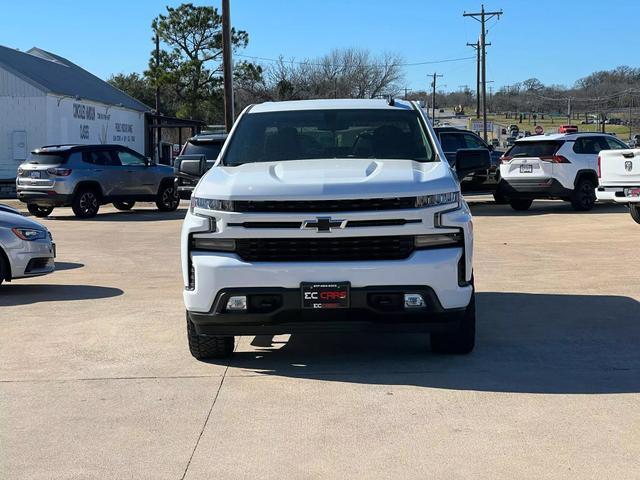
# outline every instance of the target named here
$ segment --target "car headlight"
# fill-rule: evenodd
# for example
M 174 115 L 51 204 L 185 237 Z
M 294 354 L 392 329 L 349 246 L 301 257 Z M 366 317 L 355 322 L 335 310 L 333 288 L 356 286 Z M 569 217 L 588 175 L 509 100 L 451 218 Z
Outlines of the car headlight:
M 191 211 L 193 212 L 195 208 L 204 210 L 219 211 L 233 211 L 234 206 L 233 204 L 234 202 L 230 200 L 221 200 L 204 198 L 191 196 Z
M 44 230 L 35 229 L 31 228 L 26 228 L 16 227 L 12 229 L 13 233 L 18 237 L 23 240 L 28 241 L 32 241 L 44 239 L 46 238 L 47 234 Z
M 421 196 L 416 197 L 416 208 L 430 207 L 451 204 L 457 204 L 459 207 L 460 201 L 460 193 L 456 191 L 450 192 Z

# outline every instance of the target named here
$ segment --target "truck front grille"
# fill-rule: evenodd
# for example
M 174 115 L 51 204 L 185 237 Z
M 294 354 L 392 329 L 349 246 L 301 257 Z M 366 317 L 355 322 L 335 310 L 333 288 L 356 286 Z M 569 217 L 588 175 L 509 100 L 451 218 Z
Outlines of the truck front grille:
M 416 208 L 416 201 L 415 197 L 400 197 L 394 198 L 355 199 L 345 200 L 311 200 L 289 201 L 234 201 L 234 211 L 239 212 L 266 212 L 270 213 L 285 212 L 319 212 L 364 211 L 410 209 Z
M 317 238 L 319 239 L 295 238 L 252 239 L 241 239 L 236 241 L 236 252 L 244 261 L 263 261 L 267 262 L 290 261 L 347 261 L 370 260 L 396 260 L 408 258 L 414 250 L 414 236 L 383 236 L 379 237 Z

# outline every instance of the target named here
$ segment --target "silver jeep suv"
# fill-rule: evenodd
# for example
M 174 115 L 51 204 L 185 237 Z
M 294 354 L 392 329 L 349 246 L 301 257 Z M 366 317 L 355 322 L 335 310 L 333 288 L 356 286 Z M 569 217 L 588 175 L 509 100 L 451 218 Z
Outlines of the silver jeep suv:
M 49 216 L 55 207 L 71 206 L 75 215 L 82 218 L 88 218 L 96 215 L 101 204 L 113 203 L 118 210 L 130 210 L 137 201 L 154 201 L 160 211 L 172 211 L 178 208 L 179 200 L 175 187 L 172 167 L 155 164 L 145 157 L 126 147 L 118 145 L 60 145 L 43 147 L 33 151 L 25 163 L 20 165 L 16 180 L 17 196 L 20 201 L 25 202 L 30 213 L 38 217 Z

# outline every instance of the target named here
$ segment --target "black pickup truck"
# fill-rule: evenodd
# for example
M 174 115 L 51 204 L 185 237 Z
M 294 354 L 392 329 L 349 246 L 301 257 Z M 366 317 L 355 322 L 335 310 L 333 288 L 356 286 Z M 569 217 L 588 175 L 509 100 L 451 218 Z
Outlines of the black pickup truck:
M 225 133 L 211 133 L 209 134 L 200 134 L 191 138 L 186 142 L 181 151 L 174 161 L 174 172 L 176 176 L 176 188 L 181 199 L 189 199 L 194 188 L 204 173 L 212 167 L 216 160 L 228 135 Z

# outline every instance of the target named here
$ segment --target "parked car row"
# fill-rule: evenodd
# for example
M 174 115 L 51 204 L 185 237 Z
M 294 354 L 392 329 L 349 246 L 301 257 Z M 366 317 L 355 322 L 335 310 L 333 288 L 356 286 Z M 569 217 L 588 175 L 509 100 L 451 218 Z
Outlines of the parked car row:
M 592 209 L 596 200 L 595 192 L 598 185 L 598 155 L 601 150 L 623 150 L 629 148 L 622 142 L 609 134 L 585 133 L 570 133 L 528 137 L 519 140 L 503 155 L 500 169 L 500 182 L 497 190 L 515 210 L 528 210 L 535 199 L 561 199 L 570 202 L 575 210 L 584 211 Z

